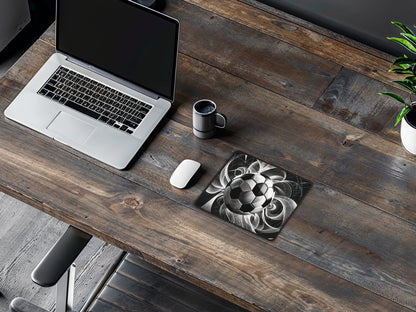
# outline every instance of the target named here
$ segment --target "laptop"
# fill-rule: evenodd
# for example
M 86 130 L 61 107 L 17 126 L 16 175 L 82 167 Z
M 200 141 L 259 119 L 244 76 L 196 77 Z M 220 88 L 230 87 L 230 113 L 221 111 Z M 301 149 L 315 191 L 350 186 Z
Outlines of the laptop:
M 56 52 L 48 60 L 8 107 L 5 111 L 5 116 L 10 119 L 48 136 L 81 152 L 118 169 L 122 169 L 126 167 L 168 111 L 174 98 L 178 49 L 179 21 L 129 0 L 57 0 L 56 33 Z

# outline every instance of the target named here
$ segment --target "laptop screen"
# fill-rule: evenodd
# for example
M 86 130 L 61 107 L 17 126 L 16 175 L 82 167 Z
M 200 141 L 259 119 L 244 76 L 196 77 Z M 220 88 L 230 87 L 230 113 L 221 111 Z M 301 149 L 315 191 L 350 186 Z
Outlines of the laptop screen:
M 174 19 L 126 0 L 57 0 L 57 50 L 151 91 L 169 100 L 173 100 L 177 57 L 179 23 Z

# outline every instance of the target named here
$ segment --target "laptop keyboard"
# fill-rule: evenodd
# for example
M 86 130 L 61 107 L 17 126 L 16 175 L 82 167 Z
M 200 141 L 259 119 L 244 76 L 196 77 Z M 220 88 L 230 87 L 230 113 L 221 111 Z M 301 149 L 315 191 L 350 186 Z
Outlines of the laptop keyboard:
M 138 100 L 104 85 L 64 67 L 60 66 L 37 93 L 50 98 L 66 106 L 70 107 L 87 115 L 130 134 L 136 129 L 151 109 L 151 106 Z

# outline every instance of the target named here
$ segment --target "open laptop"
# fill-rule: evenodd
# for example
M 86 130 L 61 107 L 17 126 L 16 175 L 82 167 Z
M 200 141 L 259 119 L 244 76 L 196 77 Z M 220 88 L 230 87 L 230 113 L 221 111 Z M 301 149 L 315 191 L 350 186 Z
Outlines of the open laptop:
M 179 30 L 179 21 L 129 0 L 57 0 L 56 33 L 56 51 L 14 100 L 5 111 L 6 117 L 35 130 L 118 169 L 125 168 L 169 109 L 174 99 Z

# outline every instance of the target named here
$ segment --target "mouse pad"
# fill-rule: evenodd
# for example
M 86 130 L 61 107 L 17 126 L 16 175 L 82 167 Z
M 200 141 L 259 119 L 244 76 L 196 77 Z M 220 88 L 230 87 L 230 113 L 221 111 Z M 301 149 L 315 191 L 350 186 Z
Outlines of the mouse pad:
M 196 205 L 206 211 L 242 228 L 257 234 L 269 240 L 274 240 L 289 218 L 311 187 L 312 183 L 305 179 L 274 165 L 269 164 L 245 153 L 239 151 L 234 153 L 197 200 Z

